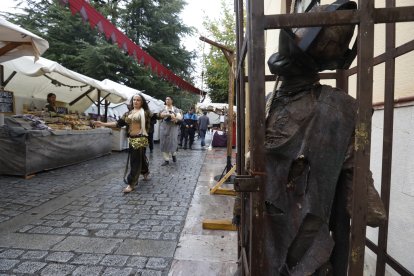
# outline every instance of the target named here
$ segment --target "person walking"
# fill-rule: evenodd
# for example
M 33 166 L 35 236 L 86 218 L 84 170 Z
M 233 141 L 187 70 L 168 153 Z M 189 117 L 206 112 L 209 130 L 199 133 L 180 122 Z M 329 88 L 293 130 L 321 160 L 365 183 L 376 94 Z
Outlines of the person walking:
M 146 148 L 148 145 L 148 134 L 151 115 L 148 105 L 143 95 L 138 93 L 134 95 L 131 99 L 129 107 L 130 110 L 123 115 L 120 119 L 115 122 L 107 122 L 95 121 L 93 125 L 100 127 L 100 126 L 111 127 L 121 127 L 126 126 L 129 145 L 129 154 L 128 156 L 130 168 L 128 176 L 124 180 L 128 186 L 123 191 L 125 194 L 134 191 L 141 173 L 146 181 L 148 179 L 149 171 L 149 163 L 145 153 Z M 128 161 L 125 173 L 128 171 Z
M 222 131 L 226 131 L 226 117 L 224 109 L 223 108 L 219 116 L 220 126 L 220 130 Z
M 187 143 L 188 141 L 189 149 L 192 149 L 192 147 L 194 140 L 196 130 L 197 126 L 197 116 L 198 115 L 194 114 L 194 110 L 192 107 L 184 116 L 183 120 L 184 126 L 184 149 L 187 149 Z
M 186 129 L 185 122 L 183 121 L 181 121 L 179 125 L 180 127 L 179 133 L 180 139 L 179 137 L 179 142 L 178 146 L 181 148 L 182 148 L 184 139 L 185 137 Z
M 182 119 L 182 114 L 181 110 L 174 106 L 172 97 L 167 96 L 165 101 L 165 105 L 164 109 L 160 112 L 158 116 L 162 121 L 160 127 L 160 146 L 162 154 L 163 154 L 164 162 L 161 166 L 169 165 L 169 159 L 171 154 L 173 162 L 177 161 L 178 136 L 179 125 Z
M 154 131 L 154 127 L 157 122 L 157 114 L 153 114 L 150 119 L 150 125 L 148 135 L 149 145 L 150 153 L 153 153 L 154 143 L 153 139 Z
M 203 115 L 198 118 L 198 126 L 199 136 L 201 140 L 201 147 L 204 148 L 205 146 L 205 139 L 206 133 L 210 124 L 209 118 L 206 111 L 205 112 L 204 110 Z

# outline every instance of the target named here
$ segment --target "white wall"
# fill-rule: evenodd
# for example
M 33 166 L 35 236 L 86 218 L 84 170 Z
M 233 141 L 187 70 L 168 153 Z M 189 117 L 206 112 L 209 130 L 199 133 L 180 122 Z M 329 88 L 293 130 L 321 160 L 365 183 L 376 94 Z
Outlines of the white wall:
M 414 212 L 414 162 L 412 157 L 414 154 L 414 106 L 409 106 L 405 107 L 395 108 L 394 121 L 393 150 L 391 189 L 388 243 L 388 254 L 398 261 L 410 271 L 414 273 L 414 216 L 412 215 Z M 371 164 L 376 189 L 380 192 L 383 131 L 383 110 L 375 110 L 372 120 Z M 365 261 L 367 275 L 375 275 L 375 262 L 374 255 L 369 250 Z M 367 227 L 367 237 L 377 244 L 377 229 Z M 400 275 L 394 272 L 389 271 L 390 275 Z

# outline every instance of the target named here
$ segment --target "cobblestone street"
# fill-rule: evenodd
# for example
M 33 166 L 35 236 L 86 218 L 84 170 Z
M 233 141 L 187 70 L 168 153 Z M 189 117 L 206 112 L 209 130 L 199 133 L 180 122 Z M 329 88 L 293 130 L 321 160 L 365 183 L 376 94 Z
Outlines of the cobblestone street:
M 0 176 L 0 275 L 20 275 L 24 274 L 41 275 L 161 275 L 168 274 L 204 160 L 206 152 L 197 147 L 193 150 L 179 150 L 178 161 L 161 168 L 162 159 L 158 143 L 153 153 L 148 155 L 150 162 L 150 180 L 145 182 L 140 180 L 137 190 L 127 196 L 121 192 L 124 186 L 123 179 L 127 152 L 119 152 L 78 164 L 36 174 L 32 179 L 24 179 L 20 177 Z

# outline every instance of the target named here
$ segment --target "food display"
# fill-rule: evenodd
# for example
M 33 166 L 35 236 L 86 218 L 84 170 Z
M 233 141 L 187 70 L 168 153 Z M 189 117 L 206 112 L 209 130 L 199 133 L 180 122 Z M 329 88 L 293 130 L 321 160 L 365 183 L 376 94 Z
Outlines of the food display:
M 56 130 L 63 129 L 68 130 L 72 129 L 73 130 L 88 130 L 92 129 L 90 121 L 88 117 L 83 115 L 74 114 L 70 114 L 64 115 L 57 114 L 57 116 L 53 117 L 43 117 L 43 118 L 45 122 L 51 129 Z
M 93 127 L 89 118 L 89 116 L 77 114 L 76 113 L 70 114 L 58 114 L 53 112 L 39 111 L 29 111 L 22 115 L 13 116 L 22 118 L 27 121 L 28 120 L 32 121 L 32 125 L 33 129 L 43 129 L 47 128 L 50 130 L 76 130 L 83 131 L 92 129 Z

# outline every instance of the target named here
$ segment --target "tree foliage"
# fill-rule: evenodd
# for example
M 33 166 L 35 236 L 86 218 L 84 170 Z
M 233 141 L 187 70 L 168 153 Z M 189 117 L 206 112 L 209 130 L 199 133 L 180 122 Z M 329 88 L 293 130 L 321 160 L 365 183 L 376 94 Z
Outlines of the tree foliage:
M 219 48 L 212 46 L 205 59 L 205 81 L 209 91 L 209 96 L 213 102 L 222 103 L 228 103 L 229 77 L 229 64 L 223 53 Z M 222 11 L 219 19 L 213 20 L 205 19 L 203 23 L 204 26 L 208 32 L 208 38 L 231 49 L 235 49 L 236 34 L 235 33 L 235 18 L 233 13 L 229 6 L 229 0 L 221 0 Z
M 143 90 L 148 94 L 159 99 L 164 99 L 166 95 L 172 95 L 179 102 L 189 106 L 197 101 L 197 96 L 184 91 L 155 76 L 148 70 L 140 65 L 115 45 L 106 40 L 105 36 L 90 28 L 89 24 L 82 22 L 80 15 L 72 16 L 69 9 L 60 5 L 59 0 L 28 0 L 24 2 L 22 14 L 9 14 L 7 19 L 41 36 L 49 41 L 50 46 L 43 56 L 59 63 L 68 68 L 96 79 L 101 80 L 107 78 L 139 90 Z M 92 0 L 89 3 L 105 16 L 139 46 L 166 67 L 185 80 L 192 82 L 191 75 L 194 69 L 191 61 L 195 55 L 180 46 L 181 38 L 193 31 L 181 22 L 179 14 L 186 3 L 182 0 Z M 23 1 L 15 0 L 16 6 Z

